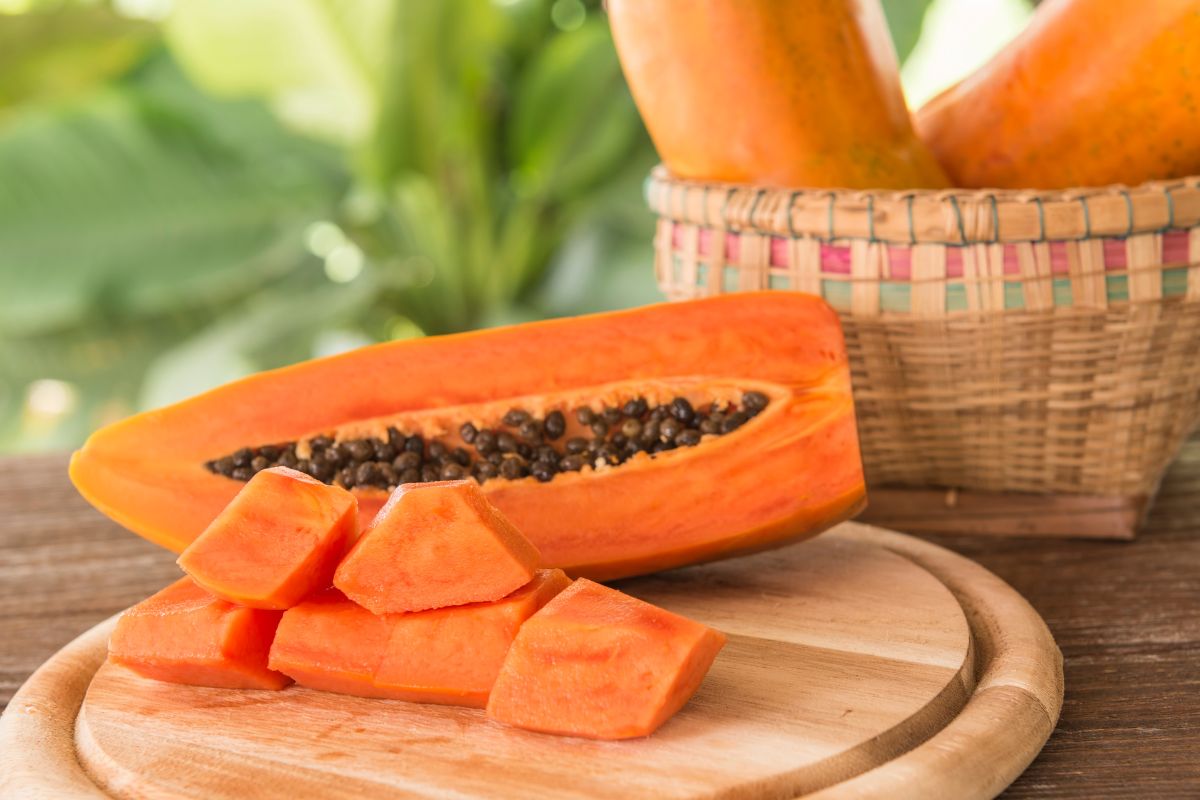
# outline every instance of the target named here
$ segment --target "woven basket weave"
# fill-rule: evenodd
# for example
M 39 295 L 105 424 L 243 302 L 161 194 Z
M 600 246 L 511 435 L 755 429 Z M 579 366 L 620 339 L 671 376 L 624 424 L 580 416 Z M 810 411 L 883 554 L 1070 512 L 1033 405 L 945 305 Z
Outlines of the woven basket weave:
M 953 487 L 971 490 L 1149 498 L 1184 439 L 1200 418 L 1200 178 L 1138 186 L 1052 192 L 911 192 L 793 191 L 674 180 L 660 167 L 647 182 L 647 201 L 660 218 L 655 241 L 658 284 L 672 300 L 766 288 L 819 293 L 840 312 L 851 360 L 864 461 L 870 486 Z

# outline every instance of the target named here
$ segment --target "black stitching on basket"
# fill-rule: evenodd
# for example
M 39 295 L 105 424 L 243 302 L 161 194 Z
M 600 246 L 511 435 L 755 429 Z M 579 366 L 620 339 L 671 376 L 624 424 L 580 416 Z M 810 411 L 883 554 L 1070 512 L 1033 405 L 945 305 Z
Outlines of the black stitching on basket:
M 911 194 L 906 195 L 907 205 L 907 220 L 909 236 L 909 246 L 915 245 L 917 241 L 915 234 L 915 229 L 913 205 L 915 197 Z
M 1042 242 L 1046 241 L 1044 206 L 1042 198 L 1039 196 L 1035 196 L 1034 201 L 1037 207 L 1039 226 L 1039 236 L 1037 241 Z
M 731 186 L 727 188 L 725 196 L 722 204 L 720 213 L 722 226 L 729 227 L 728 212 L 728 207 L 731 200 L 736 191 L 736 187 Z
M 760 228 L 756 221 L 755 217 L 759 204 L 766 193 L 766 189 L 761 188 L 756 191 L 754 199 L 749 210 L 748 219 L 749 227 L 755 232 L 759 234 L 763 234 L 770 233 Z
M 787 208 L 787 219 L 789 232 L 792 238 L 799 238 L 800 234 L 795 230 L 793 217 L 795 201 L 802 192 L 798 190 L 791 193 Z
M 1085 231 L 1081 240 L 1086 240 L 1092 238 L 1090 215 L 1090 210 L 1088 204 L 1088 197 L 1082 194 L 1079 198 L 1083 212 L 1085 225 Z
M 1164 193 L 1166 197 L 1168 210 L 1168 220 L 1161 232 L 1165 232 L 1174 228 L 1175 209 L 1173 200 L 1173 196 L 1171 192 L 1171 188 L 1169 186 L 1164 188 Z
M 1128 238 L 1133 235 L 1134 229 L 1134 212 L 1132 200 L 1127 189 L 1123 189 L 1119 192 L 1124 199 L 1127 207 L 1128 225 L 1124 238 Z
M 997 245 L 1000 241 L 1000 230 L 999 232 L 1000 222 L 998 212 L 998 203 L 995 195 L 989 193 L 988 197 L 991 206 L 993 227 L 994 234 L 991 243 Z
M 834 218 L 836 197 L 836 193 L 830 190 L 828 197 L 829 197 L 828 216 L 828 235 L 826 240 L 831 242 L 835 239 L 834 232 Z
M 710 185 L 704 184 L 702 188 L 702 192 L 703 222 L 704 226 L 710 229 L 714 227 L 711 220 L 709 199 L 710 189 Z
M 874 210 L 874 195 L 869 193 L 868 198 L 868 241 L 874 243 L 877 241 L 875 235 Z
M 960 242 L 963 246 L 967 244 L 967 238 L 965 232 L 965 224 L 956 195 L 950 194 L 948 198 L 953 209 L 960 237 Z

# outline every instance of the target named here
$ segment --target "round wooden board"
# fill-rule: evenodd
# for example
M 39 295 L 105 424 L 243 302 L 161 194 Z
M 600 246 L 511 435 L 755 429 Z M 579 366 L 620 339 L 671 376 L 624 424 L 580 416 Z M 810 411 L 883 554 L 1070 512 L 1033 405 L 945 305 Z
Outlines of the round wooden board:
M 1011 587 L 969 560 L 902 534 L 848 522 L 823 536 L 782 550 L 625 581 L 621 589 L 714 626 L 730 636 L 697 696 L 649 739 L 600 742 L 535 734 L 492 724 L 481 711 L 331 695 L 293 687 L 282 692 L 241 692 L 155 683 L 103 661 L 111 620 L 86 633 L 45 664 L 17 694 L 0 722 L 0 797 L 60 798 L 531 797 L 685 797 L 990 798 L 1002 791 L 1033 759 L 1056 724 L 1063 696 L 1061 657 L 1041 618 Z

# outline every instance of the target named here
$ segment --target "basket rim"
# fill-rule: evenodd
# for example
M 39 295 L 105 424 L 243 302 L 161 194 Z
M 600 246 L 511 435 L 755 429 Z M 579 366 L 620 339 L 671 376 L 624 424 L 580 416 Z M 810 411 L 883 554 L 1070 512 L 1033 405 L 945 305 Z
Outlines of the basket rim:
M 1146 182 L 1137 186 L 1117 185 L 1049 190 L 961 189 L 868 190 L 787 188 L 675 178 L 661 164 L 653 169 L 645 184 L 645 198 L 652 211 L 664 218 L 696 226 L 790 238 L 817 238 L 825 241 L 856 239 L 910 245 L 928 244 L 949 245 L 998 244 L 1010 242 L 1072 241 L 1184 230 L 1200 225 L 1200 176 Z

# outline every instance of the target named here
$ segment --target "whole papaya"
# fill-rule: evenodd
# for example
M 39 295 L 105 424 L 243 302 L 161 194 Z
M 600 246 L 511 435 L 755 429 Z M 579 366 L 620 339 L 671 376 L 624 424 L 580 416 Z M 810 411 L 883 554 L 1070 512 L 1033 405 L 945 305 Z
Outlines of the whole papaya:
M 1060 188 L 1175 178 L 1200 173 L 1200 0 L 1051 0 L 1040 7 L 1025 30 L 981 69 L 924 105 L 916 116 L 917 130 L 955 182 L 965 187 Z
M 946 179 L 928 149 L 916 138 L 900 85 L 896 58 L 880 0 L 610 0 L 608 10 L 618 54 L 635 100 L 663 161 L 675 175 L 690 178 L 804 187 L 910 188 L 946 186 Z

